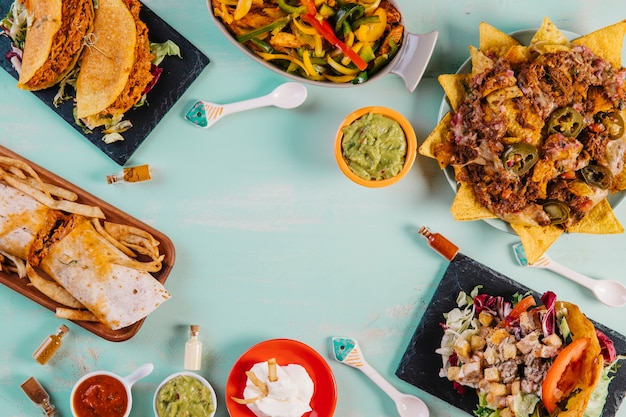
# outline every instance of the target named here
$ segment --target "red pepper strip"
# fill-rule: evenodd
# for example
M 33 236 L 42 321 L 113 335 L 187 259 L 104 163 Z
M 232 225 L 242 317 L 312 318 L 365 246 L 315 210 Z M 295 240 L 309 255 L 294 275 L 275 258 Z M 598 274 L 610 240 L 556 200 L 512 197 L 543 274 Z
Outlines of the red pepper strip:
M 366 70 L 368 65 L 360 56 L 344 43 L 336 37 L 332 28 L 326 20 L 318 21 L 313 14 L 305 14 L 300 16 L 304 21 L 315 28 L 326 40 L 339 49 L 362 71 Z

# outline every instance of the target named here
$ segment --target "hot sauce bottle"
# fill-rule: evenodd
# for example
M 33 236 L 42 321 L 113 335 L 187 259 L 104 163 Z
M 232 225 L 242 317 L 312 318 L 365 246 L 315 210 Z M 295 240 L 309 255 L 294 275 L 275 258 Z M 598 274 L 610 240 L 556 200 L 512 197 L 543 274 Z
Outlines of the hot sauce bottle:
M 438 233 L 432 233 L 427 227 L 423 226 L 419 229 L 418 233 L 424 237 L 427 241 L 429 246 L 436 251 L 446 259 L 451 261 L 455 257 L 458 252 L 458 247 L 455 245 L 442 235 Z
M 62 343 L 62 338 L 69 332 L 69 328 L 65 325 L 61 325 L 57 330 L 57 332 L 47 337 L 33 354 L 33 358 L 38 362 L 44 366 L 58 350 Z
M 188 340 L 185 345 L 184 368 L 187 370 L 198 370 L 201 368 L 202 350 L 202 342 L 198 338 L 200 326 L 198 325 L 190 325 L 190 336 Z

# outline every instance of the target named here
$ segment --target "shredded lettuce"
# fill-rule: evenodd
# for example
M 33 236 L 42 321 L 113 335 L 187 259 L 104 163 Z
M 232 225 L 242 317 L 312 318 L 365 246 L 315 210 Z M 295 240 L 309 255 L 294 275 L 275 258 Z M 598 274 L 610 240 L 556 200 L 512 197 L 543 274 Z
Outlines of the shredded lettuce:
M 616 360 L 604 367 L 600 380 L 590 398 L 584 413 L 583 417 L 601 417 L 605 403 L 608 395 L 610 382 L 613 380 L 616 371 L 620 364 L 618 363 L 620 359 L 626 359 L 626 356 L 619 356 Z
M 4 34 L 10 38 L 16 47 L 23 50 L 29 18 L 28 19 L 28 14 L 24 3 L 16 1 L 12 3 L 10 9 L 5 18 L 0 21 L 0 26 L 3 28 Z
M 150 48 L 151 52 L 155 57 L 151 62 L 157 67 L 163 60 L 167 56 L 177 56 L 182 59 L 182 58 L 179 46 L 171 40 L 167 40 L 166 42 L 160 43 L 150 42 Z

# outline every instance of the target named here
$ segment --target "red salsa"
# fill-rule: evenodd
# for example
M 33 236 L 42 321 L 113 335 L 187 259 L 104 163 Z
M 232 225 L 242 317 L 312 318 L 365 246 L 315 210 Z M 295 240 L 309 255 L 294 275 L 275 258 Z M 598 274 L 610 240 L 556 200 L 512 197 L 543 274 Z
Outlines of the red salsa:
M 78 417 L 121 417 L 125 414 L 128 404 L 128 397 L 125 387 L 121 381 L 109 375 L 95 375 L 84 380 L 77 388 L 73 400 L 73 407 Z

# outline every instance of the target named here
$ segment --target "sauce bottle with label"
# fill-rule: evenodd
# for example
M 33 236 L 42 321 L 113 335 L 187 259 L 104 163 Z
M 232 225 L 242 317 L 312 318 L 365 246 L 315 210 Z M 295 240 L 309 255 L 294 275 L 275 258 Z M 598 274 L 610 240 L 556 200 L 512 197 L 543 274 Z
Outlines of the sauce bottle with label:
M 150 169 L 149 165 L 145 164 L 145 165 L 124 168 L 120 173 L 116 174 L 107 175 L 107 184 L 115 184 L 121 182 L 132 183 L 146 181 L 152 178 Z
M 185 345 L 184 368 L 187 370 L 198 370 L 201 368 L 202 352 L 202 343 L 198 338 L 200 326 L 198 325 L 190 325 L 190 336 L 188 340 Z
M 69 328 L 65 325 L 61 325 L 57 330 L 57 332 L 47 337 L 33 354 L 33 358 L 38 362 L 43 365 L 45 365 L 59 349 L 62 343 L 62 338 L 69 332 Z

